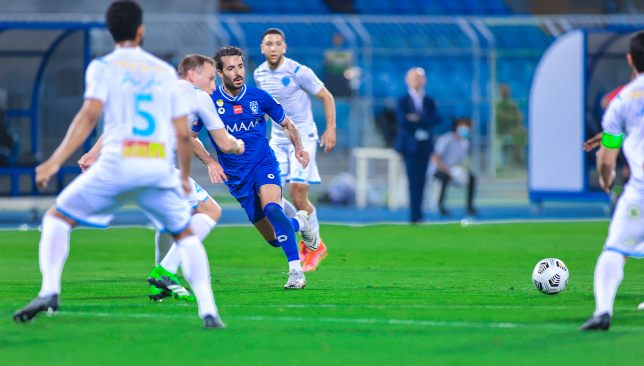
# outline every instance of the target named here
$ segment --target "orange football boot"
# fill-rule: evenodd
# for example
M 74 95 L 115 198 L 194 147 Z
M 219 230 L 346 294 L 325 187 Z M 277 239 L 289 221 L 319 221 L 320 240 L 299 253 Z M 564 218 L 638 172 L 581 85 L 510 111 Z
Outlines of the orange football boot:
M 303 240 L 300 240 L 299 243 L 299 258 L 301 263 L 304 263 L 306 257 L 310 251 L 306 246 Z
M 304 272 L 315 271 L 319 265 L 326 257 L 328 253 L 327 248 L 323 241 L 320 238 L 320 244 L 317 250 L 314 251 L 308 250 L 302 267 Z

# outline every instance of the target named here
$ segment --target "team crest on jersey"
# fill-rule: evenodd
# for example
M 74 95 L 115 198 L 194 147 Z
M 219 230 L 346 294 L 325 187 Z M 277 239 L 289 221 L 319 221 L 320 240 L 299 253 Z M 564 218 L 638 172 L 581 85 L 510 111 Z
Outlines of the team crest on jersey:
M 285 78 L 284 76 L 281 80 L 284 86 L 288 86 L 290 82 L 290 79 L 287 75 Z
M 216 99 L 216 105 L 219 107 L 223 107 L 224 102 L 223 101 L 222 99 L 218 99 L 217 101 Z
M 249 103 L 249 107 L 251 110 L 252 114 L 256 115 L 259 114 L 259 106 L 257 101 L 252 101 Z

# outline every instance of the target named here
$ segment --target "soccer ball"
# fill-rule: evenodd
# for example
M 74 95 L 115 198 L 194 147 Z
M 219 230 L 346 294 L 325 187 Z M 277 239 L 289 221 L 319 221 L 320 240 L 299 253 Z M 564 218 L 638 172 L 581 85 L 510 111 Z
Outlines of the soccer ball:
M 539 261 L 536 265 L 533 271 L 532 276 L 533 281 L 537 289 L 542 292 L 548 294 L 556 294 L 566 289 L 569 277 L 569 272 L 564 262 L 556 258 L 546 258 Z

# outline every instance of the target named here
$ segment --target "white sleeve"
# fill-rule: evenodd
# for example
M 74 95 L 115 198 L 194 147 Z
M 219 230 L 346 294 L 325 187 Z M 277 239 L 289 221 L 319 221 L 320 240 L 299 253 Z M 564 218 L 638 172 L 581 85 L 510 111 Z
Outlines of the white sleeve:
M 309 67 L 302 65 L 298 65 L 295 70 L 295 77 L 301 87 L 310 94 L 315 95 L 321 90 L 324 84 L 317 76 Z
M 626 105 L 623 98 L 620 94 L 611 101 L 603 117 L 602 122 L 602 127 L 604 132 L 614 135 L 618 135 L 624 133 L 625 127 L 625 123 L 623 116 L 623 111 Z
M 109 88 L 106 80 L 107 76 L 107 64 L 100 59 L 94 59 L 88 66 L 85 77 L 85 90 L 84 99 L 96 99 L 101 101 L 104 103 L 107 101 Z
M 198 93 L 194 93 L 197 95 L 196 106 L 196 113 L 208 131 L 211 131 L 224 128 L 224 125 L 221 119 L 215 110 L 215 107 L 213 102 L 209 95 L 205 92 L 199 91 Z
M 179 85 L 177 77 L 175 73 L 170 79 L 169 84 L 171 87 L 171 112 L 172 118 L 175 118 L 188 115 L 191 111 L 191 103 L 189 99 L 188 93 L 183 93 Z

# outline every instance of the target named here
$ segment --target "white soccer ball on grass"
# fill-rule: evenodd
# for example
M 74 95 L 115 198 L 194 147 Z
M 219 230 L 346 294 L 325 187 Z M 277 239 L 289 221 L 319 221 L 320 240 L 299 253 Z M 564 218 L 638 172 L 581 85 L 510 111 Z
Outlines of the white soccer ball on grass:
M 539 261 L 534 268 L 532 275 L 533 282 L 538 290 L 546 294 L 556 294 L 566 289 L 569 278 L 569 272 L 567 267 L 562 260 L 555 258 L 546 258 Z

